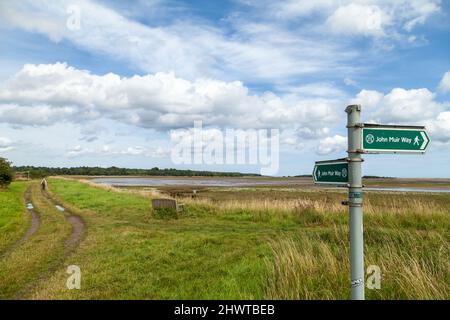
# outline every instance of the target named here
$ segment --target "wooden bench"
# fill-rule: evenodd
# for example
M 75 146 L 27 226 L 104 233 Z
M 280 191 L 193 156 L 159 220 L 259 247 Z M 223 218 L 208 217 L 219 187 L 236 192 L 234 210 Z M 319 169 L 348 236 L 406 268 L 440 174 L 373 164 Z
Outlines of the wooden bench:
M 183 211 L 184 206 L 182 205 L 184 204 L 179 204 L 176 200 L 172 199 L 152 199 L 152 206 L 155 210 L 164 208 L 165 209 L 172 209 L 176 211 L 177 212 Z

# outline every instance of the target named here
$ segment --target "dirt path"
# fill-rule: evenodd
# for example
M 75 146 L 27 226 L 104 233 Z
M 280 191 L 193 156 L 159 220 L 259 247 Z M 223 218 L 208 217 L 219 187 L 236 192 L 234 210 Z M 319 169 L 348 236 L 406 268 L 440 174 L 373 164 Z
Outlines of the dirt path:
M 42 194 L 49 202 L 55 206 L 55 208 L 63 213 L 66 219 L 72 226 L 72 231 L 70 235 L 64 244 L 64 254 L 62 259 L 57 259 L 53 264 L 48 267 L 47 271 L 39 275 L 37 279 L 21 290 L 18 293 L 15 297 L 16 300 L 22 299 L 26 299 L 31 293 L 33 289 L 39 286 L 43 282 L 47 279 L 61 267 L 62 267 L 64 262 L 67 258 L 78 246 L 84 237 L 86 233 L 86 226 L 84 222 L 81 217 L 75 215 L 65 208 L 45 191 L 41 190 Z
M 65 208 L 52 197 L 45 191 L 42 191 L 42 193 L 46 198 L 48 200 L 55 206 L 57 210 L 62 211 L 67 221 L 71 224 L 72 228 L 72 232 L 69 238 L 65 242 L 65 252 L 67 256 L 70 253 L 76 248 L 83 238 L 85 234 L 86 230 L 86 226 L 82 218 L 77 215 L 75 215 Z
M 21 239 L 20 239 L 9 247 L 6 251 L 1 254 L 0 255 L 1 258 L 5 257 L 12 253 L 15 249 L 25 242 L 29 240 L 32 235 L 39 229 L 40 223 L 40 218 L 31 203 L 30 196 L 31 189 L 29 188 L 28 188 L 25 194 L 25 199 L 27 210 L 31 215 L 31 224 L 27 231 L 26 232 L 22 237 Z

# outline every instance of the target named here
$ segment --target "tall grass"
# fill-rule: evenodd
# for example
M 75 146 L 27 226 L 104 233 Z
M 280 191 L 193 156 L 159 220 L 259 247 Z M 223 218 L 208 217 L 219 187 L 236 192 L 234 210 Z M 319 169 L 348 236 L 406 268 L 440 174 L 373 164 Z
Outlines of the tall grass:
M 287 234 L 276 240 L 270 240 L 273 256 L 265 260 L 271 275 L 267 280 L 266 289 L 266 297 L 272 299 L 347 299 L 349 294 L 348 223 L 347 207 L 343 206 L 335 199 L 314 199 L 304 197 L 297 199 L 230 199 L 222 200 L 200 199 L 183 199 L 194 210 L 198 205 L 214 215 L 225 217 L 245 217 L 253 221 L 271 221 L 275 216 L 280 221 L 290 217 L 300 228 L 296 235 Z M 428 200 L 377 194 L 366 200 L 364 207 L 365 223 L 365 266 L 373 264 L 379 266 L 382 272 L 382 290 L 367 290 L 368 298 L 395 299 L 450 299 L 450 258 L 449 239 L 450 207 Z M 311 226 L 316 228 L 310 229 L 303 229 Z
M 331 226 L 335 224 L 347 223 L 347 216 L 348 208 L 340 203 L 339 198 L 312 199 L 305 196 L 297 199 L 272 199 L 268 198 L 250 199 L 213 200 L 208 198 L 201 198 L 197 199 L 185 198 L 181 200 L 191 212 L 204 212 L 228 219 L 247 220 L 257 222 L 266 222 L 270 221 L 300 223 L 308 225 L 316 225 Z M 390 197 L 381 200 L 382 195 L 372 195 L 371 199 L 366 199 L 364 206 L 364 212 L 365 220 L 373 226 L 396 227 L 408 227 L 428 230 L 436 228 L 443 229 L 448 229 L 450 206 L 445 206 L 429 201 Z
M 305 235 L 300 234 L 297 238 L 284 238 L 278 241 L 272 241 L 271 245 L 273 253 L 273 260 L 267 258 L 266 262 L 271 273 L 267 280 L 266 291 L 266 297 L 269 299 L 329 299 L 344 298 L 348 293 L 348 287 L 345 276 L 349 269 L 348 262 L 346 258 L 346 243 L 341 243 L 342 247 L 333 247 L 318 238 L 311 238 Z
M 332 231 L 335 241 L 326 241 L 316 236 L 303 234 L 293 238 L 285 238 L 271 243 L 274 258 L 265 260 L 272 275 L 267 279 L 266 296 L 271 299 L 347 299 L 349 292 L 349 275 L 348 244 L 345 229 L 336 228 Z M 400 235 L 389 236 L 385 235 L 382 240 L 383 244 L 378 246 L 366 245 L 365 250 L 366 267 L 371 264 L 378 265 L 382 271 L 381 286 L 380 290 L 366 290 L 368 298 L 397 299 L 450 299 L 449 272 L 449 252 L 448 243 L 442 238 L 437 237 L 438 246 L 434 248 L 430 247 L 428 242 L 426 246 L 416 246 L 417 238 Z

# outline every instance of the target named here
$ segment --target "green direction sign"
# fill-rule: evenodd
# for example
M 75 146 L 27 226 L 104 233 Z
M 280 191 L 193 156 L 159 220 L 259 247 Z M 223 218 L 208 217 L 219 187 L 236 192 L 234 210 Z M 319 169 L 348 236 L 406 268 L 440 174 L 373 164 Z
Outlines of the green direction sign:
M 340 184 L 340 185 L 348 183 L 348 162 L 344 159 L 337 159 L 339 160 L 323 161 L 316 162 L 313 173 L 313 177 L 314 183 L 319 184 Z
M 402 126 L 397 126 L 364 124 L 362 131 L 362 148 L 365 152 L 382 153 L 424 153 L 430 141 L 428 136 L 424 127 Z

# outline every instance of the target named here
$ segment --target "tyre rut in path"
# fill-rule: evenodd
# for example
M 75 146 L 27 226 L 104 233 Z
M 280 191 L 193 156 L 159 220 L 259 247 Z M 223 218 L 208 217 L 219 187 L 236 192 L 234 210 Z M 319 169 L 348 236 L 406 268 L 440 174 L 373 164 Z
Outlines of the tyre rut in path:
M 31 225 L 21 239 L 20 239 L 13 244 L 2 253 L 0 253 L 0 258 L 6 257 L 10 254 L 17 248 L 24 243 L 29 240 L 34 233 L 39 229 L 40 223 L 40 218 L 39 214 L 35 211 L 30 199 L 31 188 L 29 187 L 25 193 L 25 201 L 27 210 L 31 215 Z
M 42 194 L 49 202 L 55 206 L 57 210 L 61 211 L 64 215 L 66 219 L 72 226 L 72 231 L 69 237 L 64 244 L 64 253 L 61 259 L 57 259 L 54 263 L 49 266 L 47 271 L 39 275 L 38 278 L 29 285 L 18 292 L 15 299 L 26 299 L 25 297 L 29 296 L 33 289 L 37 287 L 42 282 L 47 279 L 61 267 L 66 259 L 78 246 L 84 237 L 86 233 L 86 227 L 85 223 L 82 218 L 78 216 L 73 214 L 68 210 L 66 209 L 58 202 L 46 192 L 47 191 L 42 190 Z
M 45 191 L 42 191 L 42 193 L 46 198 L 50 202 L 60 211 L 63 213 L 67 221 L 71 224 L 72 228 L 72 232 L 68 239 L 65 242 L 65 254 L 67 255 L 71 253 L 78 245 L 81 241 L 85 235 L 86 227 L 85 223 L 82 218 L 78 216 L 73 214 L 59 203 Z

